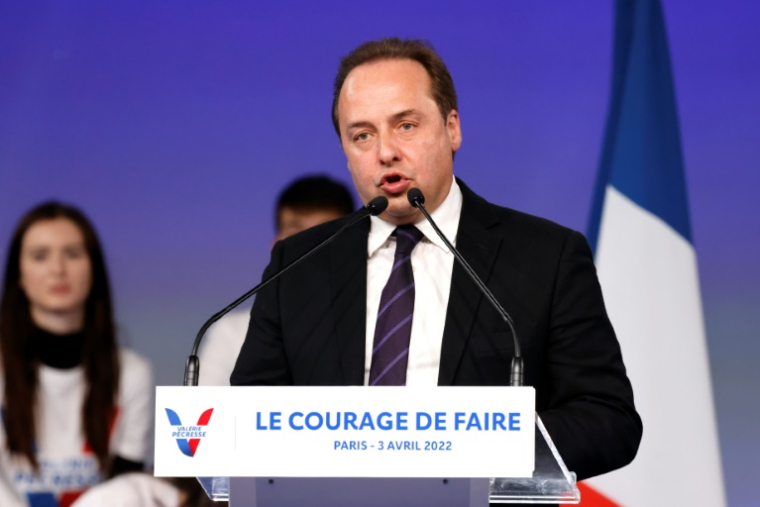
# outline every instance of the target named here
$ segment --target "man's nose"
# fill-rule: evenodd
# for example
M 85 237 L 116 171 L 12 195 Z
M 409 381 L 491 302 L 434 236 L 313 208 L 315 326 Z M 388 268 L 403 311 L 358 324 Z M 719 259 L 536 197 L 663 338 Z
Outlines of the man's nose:
M 392 136 L 387 135 L 379 138 L 378 143 L 378 155 L 380 163 L 385 166 L 391 165 L 399 160 L 400 158 L 398 146 Z

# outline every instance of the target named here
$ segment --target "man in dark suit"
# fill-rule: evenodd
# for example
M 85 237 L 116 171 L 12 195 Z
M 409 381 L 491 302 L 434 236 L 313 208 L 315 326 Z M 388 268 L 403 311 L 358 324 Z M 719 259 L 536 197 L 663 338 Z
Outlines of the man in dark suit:
M 423 191 L 430 212 L 515 321 L 525 363 L 525 384 L 535 386 L 537 410 L 567 465 L 581 479 L 613 470 L 630 462 L 636 454 L 642 430 L 614 331 L 607 317 L 589 248 L 583 236 L 553 223 L 486 202 L 453 176 L 453 159 L 462 139 L 453 82 L 443 62 L 431 48 L 417 41 L 387 39 L 363 44 L 342 60 L 335 84 L 333 119 L 357 190 L 364 203 L 381 194 L 389 199 L 389 207 L 381 216 L 359 225 L 260 292 L 252 310 L 249 332 L 231 378 L 232 385 L 371 385 L 383 383 L 417 385 L 509 385 L 510 363 L 514 350 L 510 330 L 445 248 L 416 208 L 409 205 L 406 194 L 413 186 Z M 265 277 L 273 274 L 346 223 L 344 218 L 291 237 L 275 245 Z M 413 235 L 410 252 L 400 253 Z

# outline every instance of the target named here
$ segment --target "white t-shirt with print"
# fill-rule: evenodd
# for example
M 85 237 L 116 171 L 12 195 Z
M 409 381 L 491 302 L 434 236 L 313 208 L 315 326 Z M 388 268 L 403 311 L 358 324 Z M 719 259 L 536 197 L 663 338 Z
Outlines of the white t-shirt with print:
M 167 481 L 144 473 L 130 473 L 121 475 L 94 487 L 86 492 L 72 507 L 177 507 L 180 503 L 180 491 Z
M 40 465 L 40 473 L 36 475 L 25 459 L 11 456 L 8 452 L 4 425 L 0 429 L 0 506 L 68 506 L 88 488 L 102 481 L 96 457 L 86 445 L 82 417 L 82 407 L 86 392 L 84 368 L 58 369 L 41 364 L 39 371 L 38 401 L 36 437 L 37 454 Z M 153 421 L 153 383 L 150 365 L 144 358 L 129 350 L 121 349 L 119 354 L 121 366 L 117 413 L 110 440 L 111 454 L 133 461 L 144 462 L 148 455 Z M 4 378 L 0 374 L 0 400 L 3 404 Z

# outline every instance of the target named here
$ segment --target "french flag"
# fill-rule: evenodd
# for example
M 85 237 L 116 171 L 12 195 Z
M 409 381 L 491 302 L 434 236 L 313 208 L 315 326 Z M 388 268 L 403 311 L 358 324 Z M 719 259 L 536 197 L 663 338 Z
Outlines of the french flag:
M 608 313 L 618 336 L 645 432 L 635 461 L 625 468 L 584 482 L 582 506 L 722 506 L 726 505 L 701 303 L 696 255 L 691 232 L 677 112 L 663 12 L 659 0 L 617 0 L 616 9 L 612 95 L 588 235 L 592 247 Z

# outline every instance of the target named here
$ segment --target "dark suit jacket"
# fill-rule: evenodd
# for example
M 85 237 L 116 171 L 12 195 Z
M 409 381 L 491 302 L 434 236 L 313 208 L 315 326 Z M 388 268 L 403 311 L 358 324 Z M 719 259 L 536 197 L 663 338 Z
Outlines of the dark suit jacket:
M 456 246 L 514 320 L 524 359 L 525 383 L 536 388 L 537 411 L 569 469 L 582 478 L 604 473 L 629 463 L 636 454 L 642 431 L 641 421 L 635 410 L 631 386 L 627 378 L 615 334 L 607 316 L 590 249 L 582 235 L 551 222 L 486 202 L 459 181 L 464 198 Z M 367 251 L 369 220 L 357 225 L 259 293 L 252 309 L 249 331 L 231 378 L 232 385 L 361 385 L 364 379 Z M 515 348 L 507 326 L 462 269 L 455 262 L 441 351 L 439 385 L 509 385 L 509 367 Z M 264 277 L 269 277 L 347 222 L 344 218 L 302 232 L 275 245 Z

